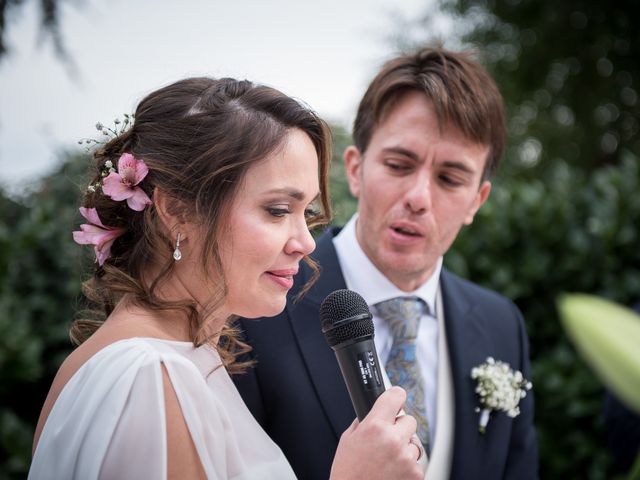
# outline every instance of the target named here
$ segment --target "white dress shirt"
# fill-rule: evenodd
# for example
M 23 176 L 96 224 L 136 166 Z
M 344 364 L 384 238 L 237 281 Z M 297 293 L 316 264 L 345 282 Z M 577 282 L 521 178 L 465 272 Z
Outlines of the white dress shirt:
M 378 270 L 365 254 L 357 240 L 355 227 L 357 220 L 356 213 L 333 240 L 347 288 L 360 294 L 370 306 L 382 301 L 401 296 L 416 296 L 425 301 L 429 308 L 429 314 L 425 314 L 421 317 L 417 339 L 417 356 L 422 372 L 426 403 L 426 414 L 429 427 L 430 444 L 433 446 L 437 425 L 438 340 L 438 322 L 436 318 L 436 297 L 442 265 L 442 257 L 439 258 L 435 270 L 429 279 L 417 289 L 411 292 L 402 291 L 397 287 Z M 374 340 L 380 361 L 384 365 L 389 355 L 393 339 L 390 329 L 384 320 L 378 317 L 374 307 L 372 310 L 375 333 Z

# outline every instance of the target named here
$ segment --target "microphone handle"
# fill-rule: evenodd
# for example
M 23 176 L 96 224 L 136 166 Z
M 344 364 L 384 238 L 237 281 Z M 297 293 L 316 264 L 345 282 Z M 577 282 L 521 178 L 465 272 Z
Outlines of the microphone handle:
M 376 400 L 385 390 L 384 382 L 379 366 L 378 357 L 372 336 L 352 343 L 344 343 L 333 347 L 336 357 L 346 385 L 355 411 L 359 420 L 362 421 L 372 407 Z

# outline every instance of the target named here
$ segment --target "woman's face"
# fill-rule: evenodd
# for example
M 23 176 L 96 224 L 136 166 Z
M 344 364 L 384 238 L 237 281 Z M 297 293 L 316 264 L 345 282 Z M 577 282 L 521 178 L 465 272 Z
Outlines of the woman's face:
M 312 141 L 303 131 L 295 129 L 290 132 L 283 145 L 263 160 L 251 166 L 246 173 L 238 192 L 228 211 L 227 228 L 222 231 L 219 239 L 220 255 L 228 291 L 224 307 L 229 313 L 251 318 L 276 315 L 284 309 L 286 302 L 286 294 L 293 284 L 293 276 L 297 273 L 300 260 L 315 249 L 315 243 L 308 229 L 306 220 L 319 193 L 318 168 L 318 157 Z

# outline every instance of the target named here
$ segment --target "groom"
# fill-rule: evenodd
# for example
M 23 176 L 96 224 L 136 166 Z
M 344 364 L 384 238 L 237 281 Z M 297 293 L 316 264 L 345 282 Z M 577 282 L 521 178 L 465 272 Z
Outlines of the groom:
M 360 293 L 371 307 L 375 328 L 375 342 L 380 359 L 393 383 L 395 378 L 414 378 L 413 384 L 403 385 L 411 397 L 405 409 L 417 418 L 419 436 L 430 453 L 427 479 L 537 479 L 537 452 L 531 392 L 519 402 L 520 414 L 513 419 L 501 411 L 492 411 L 484 433 L 479 433 L 480 403 L 470 371 L 491 356 L 530 377 L 527 336 L 520 311 L 510 300 L 456 276 L 442 267 L 443 258 L 463 225 L 469 225 L 491 191 L 490 177 L 496 169 L 504 148 L 505 136 L 503 100 L 494 82 L 480 65 L 465 54 L 428 48 L 390 60 L 372 81 L 359 106 L 353 132 L 354 144 L 343 153 L 351 193 L 358 198 L 358 211 L 343 229 L 331 228 L 319 239 L 313 257 L 322 270 L 319 279 L 300 301 L 294 300 L 314 272 L 304 264 L 296 278 L 285 311 L 274 319 L 241 320 L 241 327 L 257 361 L 255 368 L 234 380 L 253 414 L 286 455 L 300 479 L 327 479 L 340 435 L 353 421 L 355 414 L 334 355 L 321 332 L 318 313 L 321 302 L 331 292 L 345 287 Z M 410 345 L 415 351 L 405 373 L 398 374 L 397 352 Z M 388 314 L 393 305 L 403 305 L 402 312 L 415 311 L 411 319 L 397 313 Z M 403 327 L 396 331 L 399 316 Z

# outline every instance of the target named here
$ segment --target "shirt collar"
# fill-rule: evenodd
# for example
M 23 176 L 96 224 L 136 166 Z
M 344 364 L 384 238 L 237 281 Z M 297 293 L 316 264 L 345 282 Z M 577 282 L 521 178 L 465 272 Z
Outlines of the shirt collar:
M 391 298 L 402 296 L 416 296 L 422 299 L 429 307 L 430 312 L 435 316 L 436 297 L 443 260 L 442 255 L 438 258 L 435 270 L 427 281 L 412 292 L 404 292 L 397 287 L 381 272 L 375 266 L 363 251 L 356 237 L 356 225 L 358 214 L 356 213 L 333 240 L 334 245 L 347 287 L 361 295 L 369 306 Z

